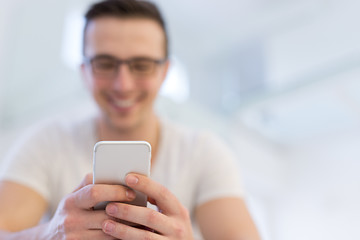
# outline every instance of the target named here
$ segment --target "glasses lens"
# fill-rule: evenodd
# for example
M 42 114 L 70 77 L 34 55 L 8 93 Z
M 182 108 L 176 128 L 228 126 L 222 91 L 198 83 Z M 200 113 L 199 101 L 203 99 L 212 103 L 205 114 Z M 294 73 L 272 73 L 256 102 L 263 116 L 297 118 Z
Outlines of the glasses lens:
M 153 73 L 155 68 L 156 63 L 154 60 L 148 59 L 135 59 L 128 63 L 131 69 L 131 70 L 134 74 L 143 75 L 147 75 Z
M 96 58 L 92 60 L 92 64 L 93 70 L 96 74 L 103 76 L 114 76 L 116 73 L 118 66 L 118 64 L 116 60 L 115 59 L 107 58 Z

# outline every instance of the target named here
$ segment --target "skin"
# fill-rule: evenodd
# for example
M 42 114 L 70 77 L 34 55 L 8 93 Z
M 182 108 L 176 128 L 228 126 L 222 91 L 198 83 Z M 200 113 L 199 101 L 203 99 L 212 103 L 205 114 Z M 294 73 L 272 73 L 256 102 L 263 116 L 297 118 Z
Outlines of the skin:
M 126 65 L 121 65 L 117 77 L 112 80 L 99 78 L 93 75 L 90 67 L 82 64 L 82 72 L 87 85 L 101 111 L 101 115 L 98 118 L 102 136 L 107 138 L 126 139 L 134 139 L 144 137 L 150 138 L 154 135 L 152 129 L 158 124 L 158 120 L 153 110 L 153 104 L 159 90 L 165 78 L 169 65 L 169 61 L 164 64 L 159 66 L 152 75 L 143 77 L 136 77 L 132 75 L 129 69 Z M 147 57 L 155 59 L 165 59 L 164 36 L 162 29 L 156 22 L 143 19 L 116 19 L 107 17 L 98 19 L 89 24 L 86 35 L 85 55 L 91 57 L 102 54 L 110 55 L 122 59 L 128 59 L 138 57 Z M 125 101 L 133 103 L 130 107 L 119 107 L 114 104 L 118 101 Z
M 92 178 L 90 173 L 75 190 L 62 199 L 55 214 L 49 222 L 39 225 L 37 223 L 46 210 L 47 202 L 39 194 L 24 186 L 10 182 L 1 182 L 0 187 L 0 230 L 0 239 L 151 239 L 193 239 L 192 235 L 191 222 L 188 211 L 170 191 L 160 184 L 144 176 L 130 173 L 126 178 L 127 186 L 146 194 L 152 203 L 158 206 L 161 211 L 124 204 L 133 199 L 134 193 L 126 187 L 114 185 L 91 184 Z M 134 140 L 143 139 L 150 142 L 156 154 L 158 143 L 159 122 L 153 110 L 153 104 L 161 85 L 165 78 L 169 63 L 158 66 L 154 74 L 142 79 L 133 76 L 126 65 L 121 65 L 117 77 L 111 80 L 98 78 L 93 75 L 89 66 L 82 65 L 81 70 L 88 88 L 98 105 L 100 110 L 97 120 L 98 134 L 99 140 Z M 108 54 L 120 59 L 127 59 L 135 57 L 148 57 L 158 59 L 164 58 L 165 53 L 164 44 L 164 35 L 161 28 L 156 22 L 146 19 L 120 19 L 112 17 L 104 17 L 94 20 L 89 24 L 86 34 L 85 56 L 91 57 L 101 54 Z M 242 198 L 221 198 L 203 204 L 196 208 L 196 217 L 206 240 L 218 240 L 243 239 L 253 240 L 260 239 Z M 153 231 L 131 227 L 117 222 L 116 218 L 140 224 L 145 226 Z M 105 210 L 93 211 L 92 207 L 103 201 L 115 201 L 107 205 Z M 156 156 L 151 161 L 156 164 Z

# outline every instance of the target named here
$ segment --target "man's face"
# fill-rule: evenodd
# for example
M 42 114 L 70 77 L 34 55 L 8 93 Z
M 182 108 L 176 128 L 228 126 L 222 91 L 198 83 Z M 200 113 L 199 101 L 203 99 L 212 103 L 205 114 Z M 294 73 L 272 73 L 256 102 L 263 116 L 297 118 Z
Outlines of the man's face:
M 153 116 L 153 104 L 158 92 L 165 77 L 168 66 L 168 62 L 162 63 L 154 63 L 151 71 L 141 72 L 143 68 L 147 68 L 146 62 L 137 61 L 140 59 L 161 60 L 165 58 L 165 39 L 163 31 L 159 24 L 152 20 L 139 18 L 122 19 L 113 17 L 102 17 L 94 20 L 90 22 L 87 28 L 85 36 L 85 45 L 84 49 L 85 57 L 89 59 L 98 59 L 82 66 L 83 75 L 95 100 L 101 109 L 101 121 L 109 127 L 122 131 L 128 131 L 141 125 L 146 124 L 146 120 Z M 126 61 L 130 60 L 130 64 L 119 64 L 119 60 Z M 107 71 L 111 73 L 112 69 L 117 69 L 111 74 L 107 74 Z

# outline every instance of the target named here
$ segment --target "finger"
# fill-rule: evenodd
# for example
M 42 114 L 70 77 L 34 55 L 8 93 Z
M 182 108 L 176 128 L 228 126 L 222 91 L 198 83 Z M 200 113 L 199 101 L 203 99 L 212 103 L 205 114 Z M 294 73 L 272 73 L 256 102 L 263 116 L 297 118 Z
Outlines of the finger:
M 137 190 L 145 194 L 149 197 L 155 200 L 156 204 L 161 211 L 166 215 L 177 214 L 181 213 L 182 206 L 178 200 L 167 188 L 145 176 L 138 174 L 131 173 L 126 176 L 125 180 L 127 185 L 135 190 Z
M 90 184 L 92 185 L 87 185 L 74 194 L 73 199 L 74 197 L 74 203 L 76 207 L 86 209 L 90 209 L 100 202 L 109 201 L 125 202 L 132 201 L 136 196 L 134 191 L 124 186 L 120 185 L 95 184 L 94 184 Z
M 69 215 L 64 216 L 63 221 L 64 229 L 66 229 L 65 232 L 76 232 L 84 230 L 101 230 L 102 228 L 102 223 L 106 220 L 110 219 L 114 219 L 114 218 L 108 215 L 104 210 L 100 211 L 94 211 L 74 210 L 76 211 L 71 214 L 67 214 Z
M 107 214 L 106 213 L 104 210 L 101 210 L 97 211 L 88 211 L 82 215 L 81 216 L 85 225 L 86 229 L 93 230 L 98 230 L 102 229 L 102 224 L 105 220 L 112 219 L 112 217 Z
M 163 240 L 165 240 L 165 237 L 153 232 L 137 228 L 136 228 L 126 225 L 110 220 L 106 220 L 103 224 L 103 230 L 105 233 L 118 239 L 126 240 L 141 239 Z
M 172 233 L 172 223 L 167 216 L 161 213 L 149 208 L 122 203 L 109 203 L 106 208 L 106 213 L 110 216 L 115 217 L 113 218 L 124 220 L 133 223 L 139 224 L 155 230 L 165 235 Z
M 102 229 L 98 230 L 93 230 L 81 232 L 79 234 L 80 237 L 73 239 L 81 239 L 85 240 L 92 239 L 111 240 L 115 239 L 114 238 L 114 237 L 110 235 L 105 233 Z
M 75 192 L 87 185 L 92 184 L 92 182 L 93 174 L 91 173 L 87 173 L 89 174 L 85 174 L 87 175 L 85 176 L 80 184 L 73 192 Z

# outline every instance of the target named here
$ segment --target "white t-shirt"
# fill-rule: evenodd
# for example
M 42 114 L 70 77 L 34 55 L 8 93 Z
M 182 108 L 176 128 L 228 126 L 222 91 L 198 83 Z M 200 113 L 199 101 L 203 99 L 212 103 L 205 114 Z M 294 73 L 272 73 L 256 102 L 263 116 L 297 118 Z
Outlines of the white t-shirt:
M 94 118 L 88 118 L 74 122 L 66 121 L 51 121 L 32 130 L 9 152 L 0 169 L 0 179 L 10 180 L 28 186 L 43 196 L 49 203 L 48 212 L 46 218 L 50 218 L 55 212 L 58 204 L 65 195 L 73 191 L 87 173 L 92 172 L 92 157 L 93 147 L 96 142 L 96 131 Z M 195 238 L 202 239 L 195 220 L 194 211 L 196 207 L 210 200 L 228 196 L 242 197 L 243 191 L 240 182 L 238 168 L 234 157 L 227 147 L 218 139 L 206 132 L 197 132 L 162 119 L 160 141 L 156 160 L 151 171 L 151 178 L 168 188 L 190 212 Z

